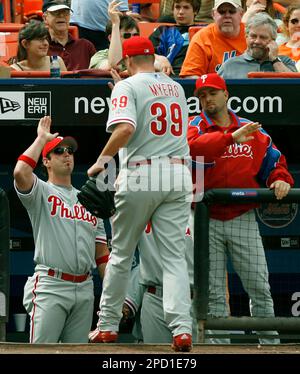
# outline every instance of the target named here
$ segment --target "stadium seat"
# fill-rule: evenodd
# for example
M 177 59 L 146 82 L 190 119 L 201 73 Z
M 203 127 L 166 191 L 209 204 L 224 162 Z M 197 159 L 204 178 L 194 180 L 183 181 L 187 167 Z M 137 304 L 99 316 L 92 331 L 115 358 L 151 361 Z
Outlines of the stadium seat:
M 24 23 L 31 19 L 35 19 L 42 20 L 43 11 L 42 13 L 43 0 L 17 0 L 19 1 L 15 1 L 15 6 L 14 4 L 13 8 L 15 11 L 15 20 L 17 20 L 20 22 Z
M 75 25 L 71 25 L 73 26 L 69 26 L 69 32 L 72 36 L 75 39 L 79 39 L 79 34 L 78 27 Z
M 273 8 L 278 12 L 282 14 L 285 14 L 287 9 L 282 5 L 276 2 L 273 2 Z
M 19 30 L 25 25 L 18 23 L 0 23 L 0 61 L 8 61 L 10 57 L 16 56 L 17 52 L 18 44 L 18 36 Z M 74 25 L 75 26 L 69 26 L 69 31 L 71 35 L 72 35 L 74 39 L 79 39 L 79 34 L 78 27 Z
M 0 61 L 8 61 L 10 57 L 16 56 L 17 52 L 18 44 L 18 32 L 4 32 L 0 31 Z
M 248 74 L 248 78 L 290 78 L 300 78 L 300 72 L 249 72 Z
M 24 25 L 23 23 L 0 23 L 0 33 L 3 32 L 16 32 L 18 33 L 21 28 L 25 26 Z M 69 26 L 69 31 L 72 35 L 74 39 L 78 39 L 79 38 L 79 34 L 78 27 L 75 25 L 71 25 L 73 26 Z
M 191 40 L 195 33 L 196 33 L 204 27 L 208 26 L 207 25 L 206 23 L 202 24 L 197 24 L 199 25 L 189 27 L 189 38 L 190 42 Z
M 64 78 L 111 78 L 111 74 L 108 70 L 94 69 L 81 69 L 83 70 L 66 71 L 62 71 L 61 73 L 61 77 Z M 14 78 L 50 78 L 50 71 L 23 71 L 11 70 L 11 77 Z
M 141 21 L 137 23 L 140 31 L 140 35 L 144 37 L 148 37 L 160 26 L 167 25 L 174 26 L 174 24 L 172 23 L 168 23 L 150 22 L 145 22 Z

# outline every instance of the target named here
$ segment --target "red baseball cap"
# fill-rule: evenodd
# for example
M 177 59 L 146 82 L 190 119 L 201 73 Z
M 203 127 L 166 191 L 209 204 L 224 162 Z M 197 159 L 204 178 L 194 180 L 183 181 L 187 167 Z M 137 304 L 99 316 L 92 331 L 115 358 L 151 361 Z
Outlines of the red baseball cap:
M 76 140 L 72 137 L 70 136 L 64 137 L 58 136 L 52 140 L 46 143 L 46 144 L 43 149 L 42 154 L 43 157 L 45 157 L 55 148 L 60 144 L 63 145 L 71 146 L 73 148 L 74 152 L 78 149 L 78 144 Z
M 132 37 L 124 40 L 123 43 L 123 56 L 122 54 L 123 59 L 127 56 L 132 57 L 130 56 L 143 55 L 154 55 L 155 52 L 154 47 L 151 41 L 147 38 L 139 36 L 134 36 Z
M 210 87 L 222 90 L 226 90 L 227 92 L 227 88 L 225 80 L 220 76 L 216 73 L 209 73 L 201 76 L 197 79 L 196 84 L 196 88 L 194 93 L 196 94 L 200 91 L 199 90 L 203 88 Z

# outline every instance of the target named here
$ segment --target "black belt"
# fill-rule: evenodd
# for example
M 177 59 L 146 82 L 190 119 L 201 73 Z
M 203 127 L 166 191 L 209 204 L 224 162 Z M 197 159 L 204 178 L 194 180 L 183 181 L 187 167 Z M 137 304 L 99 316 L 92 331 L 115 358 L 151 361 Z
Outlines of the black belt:
M 130 167 L 135 166 L 147 165 L 151 165 L 153 160 L 159 160 L 159 158 L 158 158 L 151 160 L 152 159 L 148 159 L 133 161 L 128 162 L 128 166 Z M 170 164 L 180 164 L 184 165 L 186 161 L 185 159 L 173 158 L 167 158 L 168 159 Z M 162 158 L 163 161 L 165 158 Z
M 163 291 L 162 287 L 150 286 L 147 287 L 147 292 L 148 292 L 157 296 L 162 297 L 163 293 Z M 190 291 L 191 300 L 192 298 L 193 300 L 194 293 L 192 288 Z

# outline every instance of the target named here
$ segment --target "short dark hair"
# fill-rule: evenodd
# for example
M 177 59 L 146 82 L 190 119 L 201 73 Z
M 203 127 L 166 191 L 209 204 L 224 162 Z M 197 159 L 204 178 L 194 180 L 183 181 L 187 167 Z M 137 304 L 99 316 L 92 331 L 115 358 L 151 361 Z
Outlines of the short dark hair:
M 43 22 L 38 21 L 34 20 L 32 20 L 22 28 L 19 32 L 18 38 L 18 42 L 17 61 L 21 61 L 27 58 L 27 52 L 25 48 L 24 48 L 22 44 L 22 40 L 26 40 L 30 41 L 35 39 L 44 38 L 48 36 L 48 30 Z
M 135 28 L 136 29 L 139 31 L 138 23 L 137 22 L 133 17 L 127 15 L 124 15 L 120 16 L 120 29 L 128 30 L 131 29 Z M 106 36 L 108 37 L 112 32 L 112 24 L 110 19 L 107 23 L 106 28 Z
M 194 12 L 197 14 L 199 12 L 201 4 L 201 1 L 197 0 L 173 0 L 172 6 L 172 10 L 174 10 L 175 3 L 176 4 L 177 4 L 183 1 L 184 1 L 191 4 Z

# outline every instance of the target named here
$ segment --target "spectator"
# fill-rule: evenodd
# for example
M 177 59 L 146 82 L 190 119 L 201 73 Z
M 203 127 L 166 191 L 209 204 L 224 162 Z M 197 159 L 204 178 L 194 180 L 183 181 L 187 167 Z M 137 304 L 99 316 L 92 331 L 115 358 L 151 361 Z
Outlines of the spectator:
M 48 36 L 48 31 L 43 22 L 32 20 L 22 28 L 19 33 L 18 38 L 18 44 L 17 59 L 14 58 L 11 67 L 12 69 L 22 71 L 50 71 L 50 57 L 47 55 L 49 47 Z M 61 71 L 65 71 L 67 70 L 63 60 L 59 56 L 58 59 Z
M 43 5 L 44 19 L 49 31 L 50 36 L 49 43 L 49 55 L 58 55 L 62 57 L 68 70 L 88 69 L 91 57 L 95 54 L 96 50 L 93 44 L 89 41 L 85 39 L 75 39 L 68 33 L 70 18 L 70 7 L 64 2 L 50 0 Z
M 246 10 L 242 18 L 242 22 L 246 24 L 250 17 L 251 17 L 255 15 L 260 12 L 264 12 L 268 13 L 273 19 L 275 15 L 275 11 L 273 7 L 273 3 L 272 0 L 247 0 L 246 3 Z
M 118 10 L 119 2 L 116 0 L 109 4 L 108 12 L 110 17 L 106 30 L 110 44 L 109 49 L 99 51 L 92 57 L 90 67 L 91 68 L 107 69 L 116 68 L 120 71 L 126 71 L 126 66 L 119 63 L 122 58 L 122 43 L 125 39 L 129 39 L 130 37 L 139 35 L 139 28 L 136 19 L 128 15 L 124 15 Z M 172 67 L 167 58 L 163 56 L 155 55 L 155 67 L 157 71 L 163 71 L 169 75 L 172 71 Z
M 71 24 L 77 25 L 79 32 L 79 37 L 87 39 L 93 43 L 97 51 L 108 48 L 108 41 L 105 32 L 105 28 L 108 21 L 108 11 L 107 11 L 110 0 L 72 0 L 72 8 L 73 12 L 71 15 Z
M 167 57 L 172 66 L 175 75 L 179 75 L 181 67 L 185 57 L 189 43 L 189 27 L 194 25 L 194 18 L 199 9 L 199 0 L 173 0 L 173 15 L 176 22 L 176 26 L 159 26 L 149 37 L 155 48 L 156 54 Z
M 136 20 L 130 16 L 122 14 L 118 9 L 119 1 L 113 1 L 108 5 L 108 10 L 109 20 L 106 26 L 106 34 L 107 38 L 110 43 L 109 48 L 99 51 L 91 58 L 90 66 L 89 67 L 93 69 L 102 69 L 107 70 L 118 65 L 119 62 L 122 58 L 122 41 L 131 37 L 135 35 L 139 35 L 139 30 L 138 25 Z M 119 69 L 124 70 L 127 68 L 124 66 Z
M 205 171 L 204 180 L 204 187 L 206 191 L 212 188 L 258 188 L 262 183 L 273 190 L 278 201 L 287 195 L 294 182 L 292 177 L 288 172 L 285 158 L 272 142 L 271 138 L 259 124 L 237 116 L 226 107 L 229 95 L 224 79 L 216 74 L 208 74 L 200 77 L 196 82 L 196 88 L 195 95 L 199 97 L 202 109 L 201 114 L 190 118 L 188 130 L 188 140 L 192 158 L 203 155 L 205 164 L 210 165 Z M 208 315 L 218 317 L 228 317 L 228 309 L 226 299 L 226 278 L 227 256 L 231 259 L 232 264 L 250 298 L 250 312 L 252 316 L 261 317 L 274 317 L 273 303 L 269 287 L 267 265 L 264 250 L 255 217 L 254 208 L 256 204 L 239 204 L 221 205 L 215 204 L 210 206 L 209 241 L 209 258 L 210 262 L 209 281 L 209 294 Z M 263 332 L 274 337 L 267 339 L 259 339 L 263 343 L 278 343 L 276 331 Z
M 203 74 L 216 72 L 224 62 L 231 58 L 244 52 L 246 48 L 246 43 L 244 31 L 244 26 L 241 21 L 243 11 L 241 7 L 241 0 L 215 0 L 215 5 L 213 11 L 214 22 L 201 30 L 195 34 L 191 41 L 180 73 L 180 77 L 187 78 L 197 78 Z
M 289 57 L 295 61 L 298 61 L 300 58 L 300 4 L 295 4 L 297 5 L 292 5 L 287 8 L 287 11 L 283 18 L 284 28 L 284 32 L 288 38 L 288 41 L 279 47 L 279 53 Z
M 248 72 L 256 72 L 260 71 L 275 72 L 293 72 L 297 71 L 293 60 L 286 56 L 278 56 L 278 46 L 275 41 L 277 32 L 277 26 L 274 20 L 267 14 L 263 12 L 264 13 L 258 13 L 250 18 L 247 23 L 246 28 L 247 49 L 245 53 L 240 56 L 235 57 L 229 60 L 222 66 L 218 72 L 224 79 L 240 79 L 247 78 Z
M 31 318 L 30 343 L 87 343 L 87 337 L 91 326 L 94 306 L 93 280 L 91 274 L 91 268 L 95 266 L 95 257 L 99 263 L 98 268 L 100 274 L 104 275 L 104 267 L 109 255 L 103 221 L 87 212 L 78 201 L 77 195 L 78 191 L 71 185 L 71 176 L 74 166 L 74 153 L 77 149 L 77 141 L 71 137 L 57 137 L 58 133 L 51 134 L 51 118 L 46 116 L 39 121 L 36 138 L 29 148 L 19 157 L 14 170 L 15 186 L 19 198 L 26 209 L 31 220 L 35 245 L 34 261 L 36 265 L 34 275 L 28 278 L 24 290 L 24 306 Z M 46 182 L 38 178 L 33 172 L 41 153 L 43 157 L 43 165 L 48 175 L 48 181 Z
M 200 7 L 195 17 L 195 23 L 212 23 L 213 21 L 212 14 L 212 10 L 214 2 L 214 0 L 200 0 L 202 1 L 198 1 Z M 160 16 L 158 20 L 160 22 L 172 22 L 176 23 L 173 17 L 173 0 L 161 0 L 160 3 Z
M 279 45 L 285 42 L 285 38 L 281 31 L 282 25 L 282 20 L 278 18 L 275 17 L 276 12 L 273 6 L 273 1 L 271 0 L 247 0 L 246 3 L 246 10 L 242 18 L 242 22 L 246 24 L 250 17 L 251 17 L 260 12 L 265 12 L 271 16 L 273 18 L 277 25 L 278 29 L 279 30 L 277 34 L 276 43 Z

